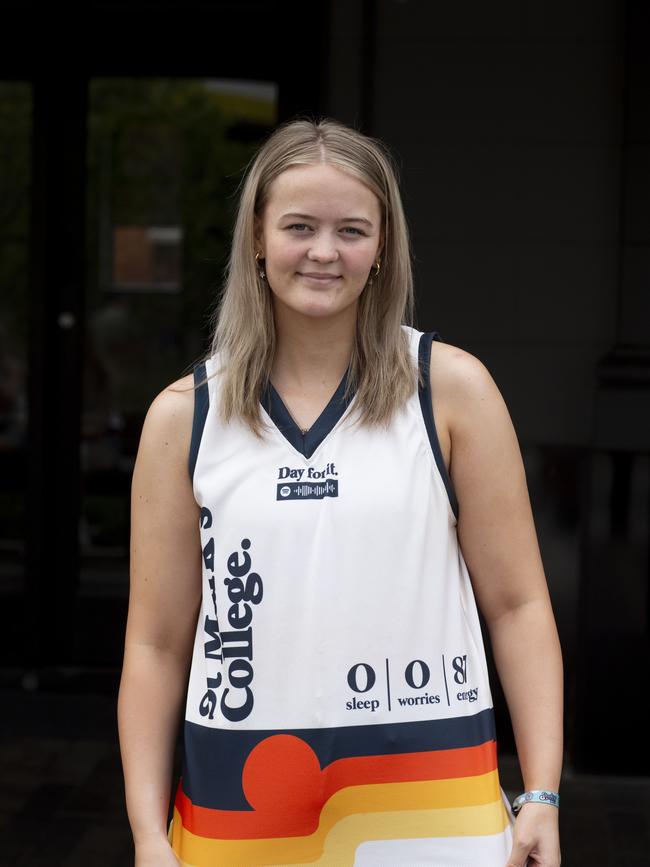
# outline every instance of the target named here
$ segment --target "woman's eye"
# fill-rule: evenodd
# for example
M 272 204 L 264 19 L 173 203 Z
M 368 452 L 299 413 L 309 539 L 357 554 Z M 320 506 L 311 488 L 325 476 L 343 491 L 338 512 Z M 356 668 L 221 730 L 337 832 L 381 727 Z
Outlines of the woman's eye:
M 292 224 L 287 227 L 290 230 L 296 230 L 299 234 L 303 234 L 306 232 L 303 230 L 308 230 L 311 228 L 306 224 L 301 223 L 297 224 Z M 352 233 L 358 235 L 363 235 L 364 233 L 356 227 L 344 227 L 343 230 L 344 233 Z

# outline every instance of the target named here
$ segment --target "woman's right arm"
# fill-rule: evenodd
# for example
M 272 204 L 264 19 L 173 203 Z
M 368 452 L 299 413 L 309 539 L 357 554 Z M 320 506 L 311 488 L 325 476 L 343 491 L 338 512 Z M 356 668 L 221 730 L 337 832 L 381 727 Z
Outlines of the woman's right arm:
M 179 864 L 167 840 L 167 819 L 175 743 L 181 716 L 201 595 L 201 552 L 199 530 L 199 508 L 195 500 L 187 465 L 194 404 L 191 375 L 164 389 L 151 404 L 144 422 L 132 479 L 131 500 L 130 592 L 117 715 L 127 810 L 135 845 L 137 867 L 149 867 Z

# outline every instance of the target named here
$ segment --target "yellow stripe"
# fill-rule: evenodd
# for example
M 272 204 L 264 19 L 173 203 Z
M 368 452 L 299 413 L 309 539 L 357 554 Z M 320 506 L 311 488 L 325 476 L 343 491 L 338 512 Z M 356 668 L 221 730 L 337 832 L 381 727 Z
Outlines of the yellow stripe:
M 498 772 L 493 771 L 484 775 L 459 779 L 351 786 L 335 793 L 322 808 L 319 826 L 315 833 L 307 836 L 240 840 L 209 839 L 197 836 L 182 828 L 180 814 L 175 809 L 171 831 L 172 845 L 184 867 L 209 867 L 216 863 L 225 863 L 232 867 L 252 867 L 258 865 L 312 864 L 333 865 L 353 864 L 356 847 L 367 840 L 483 835 L 498 834 L 510 823 L 500 794 Z

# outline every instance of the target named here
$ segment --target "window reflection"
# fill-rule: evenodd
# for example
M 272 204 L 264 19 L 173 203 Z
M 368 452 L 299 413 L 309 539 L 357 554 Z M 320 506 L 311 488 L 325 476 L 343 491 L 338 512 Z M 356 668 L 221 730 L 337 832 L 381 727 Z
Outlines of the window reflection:
M 25 467 L 25 453 L 27 433 L 27 397 L 28 267 L 31 166 L 32 92 L 28 82 L 0 82 L 0 593 L 16 595 L 20 592 L 24 575 Z
M 111 288 L 117 291 L 145 291 L 176 292 L 180 290 L 181 262 L 182 226 L 115 226 L 113 230 L 113 271 Z
M 276 121 L 277 91 L 273 83 L 184 79 L 94 79 L 89 85 L 87 312 L 81 454 L 83 485 L 80 537 L 82 556 L 82 593 L 126 595 L 128 584 L 129 515 L 131 474 L 145 412 L 158 391 L 187 372 L 206 347 L 209 310 L 219 287 L 227 260 L 237 184 L 252 153 Z

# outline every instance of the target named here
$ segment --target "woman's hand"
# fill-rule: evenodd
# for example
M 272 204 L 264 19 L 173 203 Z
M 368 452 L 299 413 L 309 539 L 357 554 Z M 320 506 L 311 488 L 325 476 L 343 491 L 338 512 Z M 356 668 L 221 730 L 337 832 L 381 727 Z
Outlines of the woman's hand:
M 144 842 L 136 843 L 135 850 L 135 860 L 134 867 L 179 867 L 180 862 L 173 851 L 167 837 L 159 837 L 161 838 L 150 839 Z
M 513 847 L 506 867 L 559 867 L 561 860 L 559 840 L 559 819 L 558 810 L 546 804 L 527 803 L 523 805 L 516 818 L 513 833 Z

